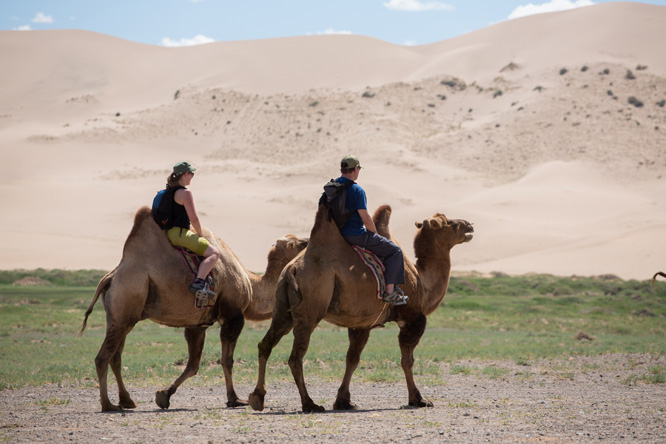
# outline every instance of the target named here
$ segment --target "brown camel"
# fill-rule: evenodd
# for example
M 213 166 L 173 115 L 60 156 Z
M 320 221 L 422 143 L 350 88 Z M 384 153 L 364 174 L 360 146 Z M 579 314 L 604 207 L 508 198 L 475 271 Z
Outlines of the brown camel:
M 656 272 L 652 279 L 652 283 L 654 286 L 657 276 L 660 276 L 666 278 L 666 274 L 663 272 Z
M 271 326 L 259 345 L 259 374 L 256 388 L 250 395 L 249 402 L 254 410 L 264 410 L 266 364 L 272 350 L 284 335 L 293 329 L 294 338 L 292 351 L 288 362 L 300 394 L 303 412 L 319 412 L 324 410 L 323 406 L 316 405 L 308 395 L 304 378 L 302 360 L 308 348 L 311 334 L 322 319 L 336 325 L 348 328 L 349 346 L 346 358 L 346 370 L 333 407 L 334 410 L 351 410 L 357 407 L 351 403 L 349 387 L 352 375 L 360 360 L 361 353 L 368 340 L 371 329 L 395 320 L 400 328 L 399 343 L 401 351 L 401 365 L 406 377 L 410 406 L 421 407 L 433 406 L 430 401 L 423 399 L 415 384 L 412 369 L 414 361 L 413 352 L 425 330 L 427 316 L 439 306 L 447 290 L 451 268 L 450 251 L 453 246 L 472 240 L 473 226 L 465 220 L 451 220 L 439 213 L 417 225 L 418 229 L 414 241 L 416 267 L 405 255 L 406 283 L 399 285 L 409 297 L 408 304 L 401 306 L 385 305 L 376 295 L 376 281 L 369 269 L 342 237 L 334 223 L 327 221 L 327 210 L 322 206 L 318 210 L 308 247 L 284 269 L 278 283 Z M 381 206 L 373 216 L 378 233 L 392 239 L 388 226 L 391 210 L 389 206 Z
M 228 407 L 247 405 L 247 401 L 240 400 L 234 390 L 232 379 L 233 353 L 245 320 L 265 320 L 271 317 L 277 280 L 283 267 L 307 245 L 307 241 L 290 235 L 278 240 L 269 252 L 266 272 L 261 277 L 245 269 L 231 249 L 220 239 L 208 230 L 203 234 L 220 252 L 220 260 L 216 263 L 214 271 L 216 301 L 213 307 L 201 310 L 194 307 L 194 297 L 188 289 L 193 277 L 178 251 L 172 247 L 163 231 L 153 222 L 149 207 L 142 207 L 136 213 L 133 227 L 125 243 L 122 258 L 117 267 L 102 278 L 85 316 L 80 332 L 82 334 L 95 304 L 101 295 L 107 316 L 106 336 L 95 361 L 99 382 L 102 411 L 117 411 L 119 407 L 127 409 L 137 407 L 123 384 L 121 359 L 126 337 L 137 322 L 146 319 L 172 327 L 183 327 L 189 355 L 185 370 L 167 389 L 156 392 L 156 404 L 162 408 L 168 408 L 171 397 L 185 380 L 198 372 L 207 328 L 217 321 L 221 327 L 222 356 L 221 361 L 226 384 Z M 107 393 L 107 377 L 109 364 L 116 378 L 119 392 L 119 406 L 112 404 Z

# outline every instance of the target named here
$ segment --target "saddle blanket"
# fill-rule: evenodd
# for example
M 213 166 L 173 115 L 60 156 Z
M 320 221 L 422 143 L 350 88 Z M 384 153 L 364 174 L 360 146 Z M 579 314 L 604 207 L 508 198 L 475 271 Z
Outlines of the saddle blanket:
M 385 273 L 385 267 L 379 258 L 372 252 L 356 245 L 352 245 L 352 246 L 366 265 L 370 268 L 377 282 L 377 297 L 381 300 L 386 288 Z

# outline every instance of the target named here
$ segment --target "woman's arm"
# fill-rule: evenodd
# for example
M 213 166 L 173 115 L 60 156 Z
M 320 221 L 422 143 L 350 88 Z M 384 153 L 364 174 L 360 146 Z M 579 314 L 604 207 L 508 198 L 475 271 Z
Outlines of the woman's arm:
M 203 236 L 203 234 L 199 219 L 195 207 L 192 192 L 186 189 L 179 189 L 174 195 L 174 200 L 185 207 L 187 213 L 191 223 L 197 235 Z

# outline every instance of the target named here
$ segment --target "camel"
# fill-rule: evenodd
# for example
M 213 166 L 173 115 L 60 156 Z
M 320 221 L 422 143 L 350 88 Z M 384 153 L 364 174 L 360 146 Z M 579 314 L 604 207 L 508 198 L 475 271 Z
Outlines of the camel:
M 246 318 L 254 321 L 270 319 L 273 307 L 276 284 L 282 268 L 307 245 L 307 240 L 288 235 L 278 240 L 269 252 L 267 269 L 261 277 L 245 269 L 231 249 L 210 231 L 204 229 L 204 235 L 220 252 L 220 258 L 214 269 L 216 301 L 213 307 L 202 310 L 194 307 L 194 296 L 187 290 L 193 278 L 178 250 L 172 247 L 165 234 L 152 219 L 150 207 L 142 207 L 136 213 L 133 227 L 125 243 L 121 260 L 117 267 L 102 278 L 85 316 L 79 335 L 83 334 L 88 319 L 98 298 L 102 298 L 107 319 L 106 335 L 95 361 L 99 383 L 102 411 L 115 411 L 137 407 L 123 383 L 121 359 L 126 337 L 137 322 L 146 319 L 171 327 L 183 327 L 189 355 L 185 370 L 168 388 L 157 392 L 155 401 L 160 408 L 169 408 L 170 398 L 184 381 L 198 372 L 204 345 L 206 329 L 217 321 L 221 327 L 222 358 L 221 362 L 225 379 L 229 407 L 248 405 L 236 395 L 232 380 L 233 353 Z M 107 377 L 109 364 L 113 370 L 119 390 L 119 405 L 112 404 L 107 393 Z
M 666 278 L 666 274 L 663 272 L 658 272 L 656 273 L 655 273 L 652 279 L 652 284 L 654 285 L 656 281 L 657 276 L 660 276 Z
M 308 247 L 284 268 L 277 285 L 275 305 L 269 330 L 258 345 L 259 371 L 256 387 L 249 397 L 250 406 L 255 410 L 263 410 L 266 392 L 265 381 L 266 365 L 272 350 L 284 335 L 293 329 L 293 347 L 288 362 L 299 391 L 303 412 L 322 412 L 325 408 L 314 403 L 308 394 L 303 374 L 303 358 L 308 348 L 311 334 L 322 319 L 336 325 L 348 328 L 349 346 L 346 358 L 346 369 L 333 406 L 333 410 L 353 410 L 357 408 L 351 401 L 349 387 L 352 375 L 360 361 L 360 355 L 368 340 L 371 329 L 392 321 L 397 322 L 400 329 L 398 340 L 401 351 L 401 365 L 406 378 L 410 406 L 419 407 L 434 406 L 431 402 L 423 398 L 415 384 L 412 369 L 414 361 L 413 352 L 425 330 L 427 316 L 437 308 L 445 296 L 449 281 L 451 265 L 450 248 L 473 239 L 473 226 L 465 220 L 452 220 L 439 213 L 415 225 L 418 229 L 414 241 L 416 266 L 405 255 L 406 283 L 399 285 L 409 297 L 407 305 L 393 306 L 385 304 L 376 296 L 377 284 L 371 272 L 341 235 L 333 221 L 327 221 L 327 209 L 320 205 L 316 216 Z M 376 210 L 373 216 L 378 233 L 394 241 L 388 227 L 391 208 L 385 205 Z

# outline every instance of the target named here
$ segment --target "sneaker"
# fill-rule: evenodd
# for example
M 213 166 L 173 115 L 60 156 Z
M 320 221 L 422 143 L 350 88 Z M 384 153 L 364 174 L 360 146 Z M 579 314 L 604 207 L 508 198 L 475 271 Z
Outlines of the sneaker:
M 382 300 L 383 302 L 388 303 L 394 305 L 402 305 L 406 304 L 409 298 L 397 285 L 392 293 L 384 293 Z

